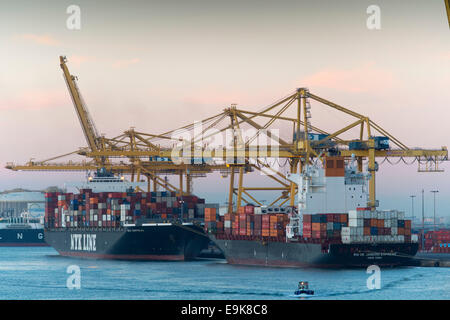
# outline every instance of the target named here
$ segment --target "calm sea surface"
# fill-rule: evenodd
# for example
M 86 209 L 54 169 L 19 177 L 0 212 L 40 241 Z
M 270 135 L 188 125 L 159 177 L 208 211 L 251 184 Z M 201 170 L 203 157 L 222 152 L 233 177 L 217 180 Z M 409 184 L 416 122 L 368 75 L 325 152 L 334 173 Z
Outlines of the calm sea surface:
M 381 269 L 381 289 L 369 290 L 366 283 L 369 276 L 365 270 L 288 269 L 232 266 L 221 260 L 206 260 L 191 262 L 134 262 L 78 259 L 61 257 L 53 248 L 0 248 L 0 299 L 99 299 L 103 300 L 120 299 L 265 299 L 297 299 L 292 295 L 298 282 L 302 280 L 309 281 L 311 289 L 315 289 L 316 295 L 312 299 L 450 299 L 450 268 L 429 268 L 415 267 L 387 269 Z M 80 290 L 67 288 L 67 279 L 72 275 L 66 272 L 71 265 L 79 266 L 80 273 Z

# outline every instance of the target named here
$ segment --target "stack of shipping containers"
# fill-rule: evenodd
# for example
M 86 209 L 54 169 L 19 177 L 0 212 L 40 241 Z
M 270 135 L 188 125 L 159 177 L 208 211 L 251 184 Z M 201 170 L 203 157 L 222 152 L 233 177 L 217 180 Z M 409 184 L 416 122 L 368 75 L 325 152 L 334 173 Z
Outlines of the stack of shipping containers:
M 208 219 L 216 217 L 217 221 L 216 225 L 210 223 L 210 221 L 206 222 L 206 210 L 205 213 L 205 227 L 215 233 L 221 235 L 235 236 L 238 238 L 260 237 L 283 238 L 285 237 L 286 226 L 289 220 L 287 213 L 267 213 L 268 211 L 259 207 L 249 206 L 238 207 L 237 213 L 229 213 L 222 216 L 212 215 Z M 216 227 L 216 230 L 211 230 L 211 227 Z
M 450 253 L 450 230 L 438 230 L 436 231 L 430 231 L 425 233 L 424 246 L 425 247 L 421 249 L 424 251 L 436 253 Z
M 348 227 L 342 228 L 342 243 L 367 243 L 365 242 L 396 243 L 411 242 L 412 237 L 411 230 L 411 220 L 406 220 L 404 216 L 404 212 L 400 212 L 395 210 L 385 211 L 372 211 L 368 208 L 359 208 L 356 210 L 350 211 L 348 215 Z
M 158 192 L 150 192 L 146 193 L 142 192 L 109 192 L 94 193 L 89 189 L 81 189 L 79 194 L 67 193 L 46 193 L 45 223 L 47 228 L 52 228 L 69 227 L 73 228 L 84 227 L 119 227 L 129 223 L 133 223 L 139 218 L 144 218 L 168 221 L 182 219 L 183 221 L 196 219 L 203 220 L 205 213 L 205 200 L 194 196 L 187 196 L 177 197 L 175 193 L 166 191 Z
M 319 214 L 303 215 L 303 238 L 307 240 L 349 243 L 408 243 L 416 239 L 412 239 L 411 230 L 411 221 L 404 218 L 404 213 L 395 210 L 387 211 L 372 211 L 368 208 L 359 208 L 344 214 Z M 250 206 L 239 207 L 236 213 L 226 214 L 222 217 L 215 213 L 208 216 L 208 222 L 205 226 L 207 230 L 215 233 L 220 237 L 224 236 L 234 239 L 270 238 L 285 242 L 286 232 L 286 227 L 289 222 L 288 208 L 276 208 L 265 208 Z M 212 222 L 216 218 L 216 225 Z

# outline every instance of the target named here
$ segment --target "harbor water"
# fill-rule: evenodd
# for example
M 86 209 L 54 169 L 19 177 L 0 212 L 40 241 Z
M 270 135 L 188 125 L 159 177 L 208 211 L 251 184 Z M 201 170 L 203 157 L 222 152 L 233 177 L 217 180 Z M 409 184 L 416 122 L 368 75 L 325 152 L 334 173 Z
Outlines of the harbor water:
M 309 281 L 310 288 L 315 290 L 315 296 L 309 299 L 339 299 L 378 300 L 393 299 L 408 300 L 415 299 L 450 300 L 450 268 L 438 268 L 412 267 L 380 269 L 380 289 L 368 289 L 367 280 L 373 274 L 368 274 L 365 269 L 338 270 L 275 268 L 232 266 L 221 260 L 202 260 L 190 262 L 142 262 L 80 259 L 61 257 L 51 247 L 33 248 L 0 248 L 0 299 L 14 300 L 19 299 L 73 299 L 106 300 L 125 299 L 129 300 L 154 299 L 174 299 L 178 300 L 191 299 L 199 300 L 206 299 L 258 300 L 263 299 L 297 299 L 293 294 L 299 281 Z

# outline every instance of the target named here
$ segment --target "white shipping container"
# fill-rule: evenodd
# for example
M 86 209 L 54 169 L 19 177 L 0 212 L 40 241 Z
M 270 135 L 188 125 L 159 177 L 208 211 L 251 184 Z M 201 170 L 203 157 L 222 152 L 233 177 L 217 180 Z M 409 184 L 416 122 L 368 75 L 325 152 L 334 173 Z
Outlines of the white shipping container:
M 411 237 L 411 241 L 414 242 L 418 242 L 418 235 L 416 234 L 412 234 Z
M 98 227 L 102 227 L 102 221 L 98 221 Z
M 398 228 L 396 227 L 391 227 L 391 235 L 398 235 Z
M 231 228 L 231 221 L 230 220 L 226 220 L 224 223 L 224 227 L 227 228 Z
M 362 219 L 349 219 L 349 226 L 352 227 L 363 227 L 364 223 L 364 220 Z
M 94 222 L 97 222 L 98 220 L 98 215 L 94 215 L 93 218 L 94 216 Z
M 384 219 L 384 227 L 386 228 L 390 228 L 391 226 L 391 220 L 386 219 L 385 221 Z
M 349 244 L 351 243 L 351 239 L 350 236 L 341 236 L 341 239 L 344 244 Z
M 111 221 L 111 215 L 109 214 L 106 215 L 107 221 Z
M 349 236 L 351 233 L 351 228 L 349 227 L 342 227 L 341 231 L 341 235 Z
M 262 214 L 262 208 L 260 207 L 254 207 L 254 214 Z
M 348 218 L 349 220 L 353 219 L 357 219 L 358 215 L 357 216 L 357 211 L 355 210 L 350 210 L 348 214 Z

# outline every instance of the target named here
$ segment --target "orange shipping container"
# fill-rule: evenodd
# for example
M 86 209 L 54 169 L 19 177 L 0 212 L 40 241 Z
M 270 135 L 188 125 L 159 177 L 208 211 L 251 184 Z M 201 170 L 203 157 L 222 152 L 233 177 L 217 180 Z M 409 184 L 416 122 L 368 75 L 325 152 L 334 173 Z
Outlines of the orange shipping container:
M 205 208 L 205 214 L 209 213 L 213 213 L 216 214 L 216 208 Z
M 377 219 L 377 225 L 378 223 L 377 227 L 379 228 L 383 228 L 384 226 L 384 220 L 382 219 Z
M 365 236 L 370 236 L 371 235 L 370 231 L 370 227 L 365 227 L 363 231 Z

